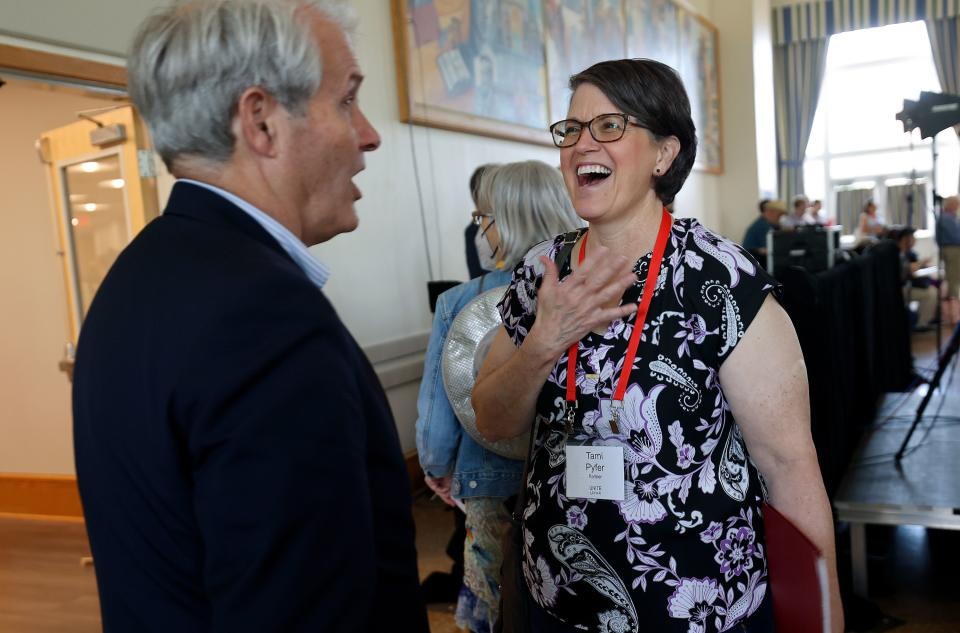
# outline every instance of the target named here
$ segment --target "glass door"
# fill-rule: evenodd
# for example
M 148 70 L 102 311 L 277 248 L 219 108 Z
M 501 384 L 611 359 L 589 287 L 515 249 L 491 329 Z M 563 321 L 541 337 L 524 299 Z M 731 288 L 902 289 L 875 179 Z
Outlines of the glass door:
M 84 120 L 43 133 L 38 143 L 39 154 L 47 165 L 59 245 L 58 253 L 62 258 L 68 306 L 70 338 L 66 343 L 67 357 L 61 367 L 69 373 L 70 356 L 84 318 L 99 286 L 118 255 L 141 229 L 158 214 L 157 177 L 145 127 L 131 106 L 122 106 L 88 116 Z

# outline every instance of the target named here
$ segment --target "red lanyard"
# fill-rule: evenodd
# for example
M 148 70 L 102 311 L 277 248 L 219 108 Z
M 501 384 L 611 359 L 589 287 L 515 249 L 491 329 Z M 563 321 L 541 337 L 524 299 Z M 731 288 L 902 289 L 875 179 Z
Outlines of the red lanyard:
M 672 225 L 672 218 L 667 210 L 663 208 L 660 226 L 639 305 L 637 311 L 633 328 L 613 400 L 616 403 L 622 403 L 629 380 L 642 332 L 653 296 L 668 238 Z M 566 400 L 567 404 L 567 425 L 568 435 L 572 430 L 574 412 L 577 406 L 576 381 L 576 372 L 579 348 L 579 340 L 569 347 L 568 358 Z M 582 263 L 585 257 L 585 249 L 588 235 L 584 234 L 579 251 L 578 263 Z M 618 409 L 615 403 L 611 426 L 612 433 L 619 433 L 617 425 Z

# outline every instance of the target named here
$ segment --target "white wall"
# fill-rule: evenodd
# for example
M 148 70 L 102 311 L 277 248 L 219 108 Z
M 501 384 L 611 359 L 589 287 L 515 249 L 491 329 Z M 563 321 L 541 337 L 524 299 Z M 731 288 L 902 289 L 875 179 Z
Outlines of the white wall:
M 723 109 L 723 135 L 725 146 L 725 176 L 719 182 L 718 204 L 722 218 L 720 229 L 725 235 L 737 241 L 741 240 L 746 228 L 758 216 L 757 203 L 763 191 L 776 188 L 774 123 L 769 0 L 743 0 L 736 2 L 724 2 L 722 11 L 716 12 L 715 21 L 720 32 L 721 82 Z
M 773 31 L 772 10 L 770 0 L 754 0 L 753 27 L 753 55 L 756 140 L 757 172 L 760 198 L 772 198 L 777 196 L 778 180 L 774 86 Z
M 412 449 L 416 388 L 424 338 L 431 322 L 427 301 L 428 257 L 436 279 L 466 279 L 462 234 L 472 208 L 467 187 L 468 176 L 479 163 L 537 159 L 556 165 L 559 155 L 550 148 L 406 125 L 399 122 L 391 18 L 388 0 L 353 0 L 360 21 L 355 48 L 366 77 L 360 96 L 362 107 L 383 138 L 382 148 L 367 157 L 367 170 L 355 179 L 365 196 L 357 205 L 361 221 L 359 230 L 313 249 L 334 271 L 326 290 L 344 321 L 372 357 L 387 387 L 405 450 Z M 752 23 L 757 0 L 695 0 L 687 4 L 718 24 L 720 32 L 725 175 L 717 176 L 694 172 L 676 199 L 677 215 L 700 217 L 707 226 L 738 239 L 742 233 L 739 213 L 746 218 L 755 206 L 757 189 L 757 146 L 749 120 L 754 112 Z M 83 56 L 110 61 L 105 55 L 122 56 L 139 21 L 158 3 L 150 0 L 91 0 L 81 3 L 65 3 L 60 0 L 36 0 L 20 3 L 6 0 L 0 4 L 0 40 L 38 47 L 63 46 L 83 51 Z M 415 151 L 423 204 L 421 215 L 413 157 Z
M 87 0 L 80 2 L 66 2 L 62 0 L 3 0 L 0 4 L 0 34 L 21 38 L 37 43 L 68 47 L 73 50 L 106 55 L 124 57 L 130 41 L 137 26 L 151 10 L 167 3 L 154 0 Z
M 723 232 L 723 221 L 721 209 L 718 204 L 720 181 L 727 177 L 693 171 L 677 196 L 674 204 L 675 216 L 680 217 L 696 217 L 707 227 L 718 232 Z M 712 0 L 692 0 L 684 3 L 708 19 L 712 20 Z M 729 144 L 725 135 L 722 151 L 725 163 L 739 151 Z M 721 117 L 725 108 L 723 101 L 726 97 L 721 86 Z M 721 81 L 723 80 L 724 58 L 721 50 L 720 54 L 721 72 Z M 720 36 L 720 45 L 722 49 L 724 36 L 721 31 Z M 740 3 L 746 0 L 732 0 Z

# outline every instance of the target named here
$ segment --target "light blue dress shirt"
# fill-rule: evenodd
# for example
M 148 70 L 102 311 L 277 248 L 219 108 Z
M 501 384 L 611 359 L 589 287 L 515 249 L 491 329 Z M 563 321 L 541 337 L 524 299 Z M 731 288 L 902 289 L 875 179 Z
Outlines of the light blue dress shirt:
M 182 178 L 176 182 L 183 182 L 202 187 L 223 197 L 238 207 L 258 223 L 270 236 L 274 238 L 283 249 L 305 273 L 312 283 L 321 290 L 331 274 L 329 269 L 312 255 L 303 242 L 275 219 L 253 205 L 239 197 L 221 188 L 197 180 Z

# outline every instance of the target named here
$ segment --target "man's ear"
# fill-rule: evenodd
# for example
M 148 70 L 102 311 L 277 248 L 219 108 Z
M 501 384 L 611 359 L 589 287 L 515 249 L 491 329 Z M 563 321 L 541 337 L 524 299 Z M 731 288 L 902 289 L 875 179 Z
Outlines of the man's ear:
M 247 147 L 250 152 L 267 157 L 276 157 L 278 150 L 279 117 L 283 114 L 284 110 L 271 94 L 260 87 L 254 86 L 246 89 L 241 95 L 238 101 L 236 114 L 234 120 L 234 133 L 237 141 Z

